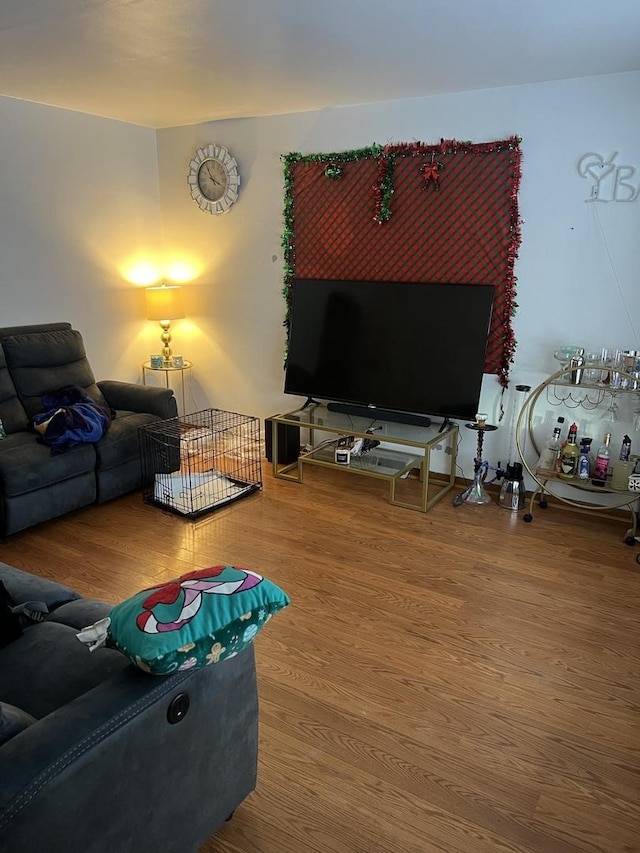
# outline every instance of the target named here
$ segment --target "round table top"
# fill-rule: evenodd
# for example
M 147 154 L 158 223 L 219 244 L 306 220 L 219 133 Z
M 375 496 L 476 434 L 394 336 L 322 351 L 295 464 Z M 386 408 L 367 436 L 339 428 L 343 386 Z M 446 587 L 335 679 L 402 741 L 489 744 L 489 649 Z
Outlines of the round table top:
M 177 366 L 170 363 L 165 365 L 164 362 L 161 366 L 156 366 L 152 365 L 150 361 L 143 362 L 143 368 L 148 370 L 171 371 L 180 371 L 192 368 L 192 362 L 188 360 L 183 360 L 183 364 L 181 366 Z

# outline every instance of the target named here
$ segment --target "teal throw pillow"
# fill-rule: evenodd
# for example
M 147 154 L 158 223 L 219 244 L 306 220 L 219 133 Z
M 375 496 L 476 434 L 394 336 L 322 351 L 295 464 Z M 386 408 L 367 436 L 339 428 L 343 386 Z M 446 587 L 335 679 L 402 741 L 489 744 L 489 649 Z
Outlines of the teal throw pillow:
M 288 605 L 290 600 L 284 591 L 267 579 L 252 571 L 227 565 L 219 565 L 207 569 L 194 571 L 140 592 L 114 607 L 109 615 L 110 621 L 107 631 L 106 645 L 122 652 L 138 667 L 150 673 L 161 675 L 217 663 L 235 655 L 249 644 L 274 614 Z

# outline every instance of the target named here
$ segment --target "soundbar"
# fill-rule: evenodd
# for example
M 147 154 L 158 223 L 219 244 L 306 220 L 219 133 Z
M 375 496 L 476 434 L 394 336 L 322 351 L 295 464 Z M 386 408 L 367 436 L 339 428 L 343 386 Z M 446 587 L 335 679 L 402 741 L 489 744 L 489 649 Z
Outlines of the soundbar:
M 426 427 L 430 426 L 432 422 L 429 416 L 416 413 L 403 412 L 395 410 L 391 410 L 381 409 L 374 406 L 367 406 L 337 402 L 328 402 L 327 409 L 332 412 L 341 413 L 357 417 L 368 418 L 383 421 Z

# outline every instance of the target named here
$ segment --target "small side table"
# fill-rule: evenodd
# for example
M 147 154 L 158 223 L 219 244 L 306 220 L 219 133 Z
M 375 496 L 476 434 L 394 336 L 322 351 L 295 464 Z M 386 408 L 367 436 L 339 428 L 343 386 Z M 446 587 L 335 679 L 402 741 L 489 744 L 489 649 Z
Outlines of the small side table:
M 147 385 L 147 371 L 159 373 L 164 373 L 165 387 L 170 389 L 170 382 L 169 378 L 170 374 L 180 374 L 182 406 L 182 414 L 186 414 L 185 391 L 185 372 L 192 370 L 193 362 L 184 359 L 182 367 L 170 365 L 165 365 L 158 367 L 152 366 L 150 361 L 142 363 L 142 371 L 143 385 Z

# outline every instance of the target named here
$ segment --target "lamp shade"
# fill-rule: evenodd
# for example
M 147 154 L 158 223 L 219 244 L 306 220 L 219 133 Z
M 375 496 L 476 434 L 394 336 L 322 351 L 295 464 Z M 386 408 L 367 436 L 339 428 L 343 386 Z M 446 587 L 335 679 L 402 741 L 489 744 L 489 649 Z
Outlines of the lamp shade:
M 146 315 L 148 320 L 156 320 L 158 321 L 180 319 L 185 317 L 182 299 L 182 291 L 180 286 L 176 285 L 163 285 L 146 288 L 145 292 L 146 296 Z

